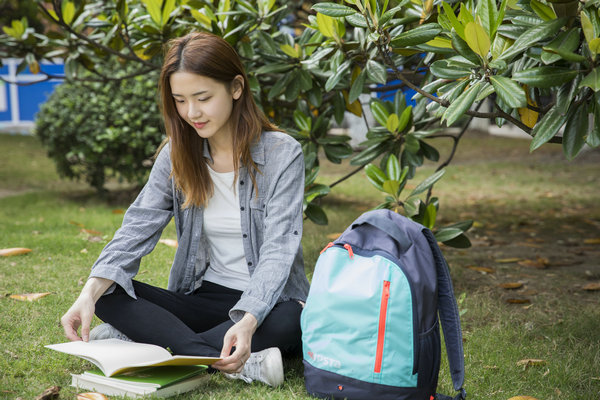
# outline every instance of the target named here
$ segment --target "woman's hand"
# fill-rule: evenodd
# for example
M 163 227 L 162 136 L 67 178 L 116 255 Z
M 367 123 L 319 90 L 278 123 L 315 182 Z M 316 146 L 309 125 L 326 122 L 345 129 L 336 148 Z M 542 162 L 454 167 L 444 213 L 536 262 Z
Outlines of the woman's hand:
M 91 322 L 95 311 L 95 303 L 91 297 L 82 294 L 79 297 L 61 319 L 61 324 L 63 327 L 66 337 L 71 341 L 78 341 L 82 340 L 87 342 L 89 339 L 89 334 Z M 79 337 L 77 331 L 81 326 L 81 337 Z
M 101 278 L 90 278 L 87 282 L 78 298 L 69 309 L 62 317 L 60 322 L 63 327 L 66 337 L 72 341 L 88 341 L 91 323 L 95 310 L 95 304 L 97 300 L 113 282 L 109 280 Z M 81 326 L 81 338 L 78 334 L 78 330 Z
M 226 373 L 237 373 L 241 372 L 244 365 L 250 356 L 251 350 L 251 345 L 252 337 L 257 328 L 257 320 L 252 314 L 246 313 L 244 317 L 230 328 L 225 335 L 223 348 L 220 357 L 223 359 L 211 365 L 214 368 Z M 231 354 L 232 347 L 236 347 L 235 351 Z

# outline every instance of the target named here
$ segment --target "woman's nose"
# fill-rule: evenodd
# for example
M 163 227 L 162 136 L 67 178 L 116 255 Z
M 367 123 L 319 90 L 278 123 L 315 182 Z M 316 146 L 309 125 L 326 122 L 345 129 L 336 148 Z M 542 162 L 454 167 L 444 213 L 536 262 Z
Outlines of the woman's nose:
M 188 118 L 192 120 L 194 120 L 200 117 L 201 117 L 202 113 L 200 107 L 192 102 L 189 103 L 188 112 Z

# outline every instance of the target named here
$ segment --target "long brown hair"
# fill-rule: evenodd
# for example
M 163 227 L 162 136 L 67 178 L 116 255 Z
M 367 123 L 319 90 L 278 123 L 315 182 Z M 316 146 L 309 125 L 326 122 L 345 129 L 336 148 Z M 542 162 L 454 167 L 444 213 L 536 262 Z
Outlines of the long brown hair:
M 187 122 L 181 118 L 177 111 L 170 85 L 170 76 L 176 72 L 188 72 L 211 78 L 225 84 L 229 91 L 234 78 L 239 75 L 243 77 L 243 89 L 240 98 L 234 101 L 230 119 L 232 130 L 233 160 L 236 179 L 240 162 L 248 169 L 252 182 L 256 188 L 255 173 L 258 169 L 251 157 L 250 150 L 253 143 L 257 141 L 263 130 L 278 130 L 275 126 L 269 122 L 264 114 L 255 104 L 244 68 L 235 50 L 223 39 L 213 34 L 202 32 L 194 32 L 182 37 L 171 40 L 168 45 L 159 81 L 160 103 L 171 154 L 172 172 L 177 188 L 181 190 L 185 196 L 183 208 L 191 206 L 205 206 L 213 193 L 213 184 L 203 154 L 205 142 Z

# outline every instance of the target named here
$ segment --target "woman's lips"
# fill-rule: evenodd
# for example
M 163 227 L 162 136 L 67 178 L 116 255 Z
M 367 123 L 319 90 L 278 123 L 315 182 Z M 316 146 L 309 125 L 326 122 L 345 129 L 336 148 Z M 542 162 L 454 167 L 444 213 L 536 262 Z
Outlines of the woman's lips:
M 207 122 L 203 122 L 199 123 L 193 123 L 193 126 L 197 129 L 202 129 L 205 125 L 206 127 Z

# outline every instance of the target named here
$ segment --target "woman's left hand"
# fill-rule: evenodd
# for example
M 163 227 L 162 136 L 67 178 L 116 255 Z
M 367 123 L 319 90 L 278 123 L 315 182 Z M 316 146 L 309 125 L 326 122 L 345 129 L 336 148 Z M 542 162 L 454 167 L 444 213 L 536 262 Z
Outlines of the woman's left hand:
M 251 350 L 251 345 L 252 337 L 257 328 L 257 320 L 252 314 L 246 313 L 244 317 L 230 328 L 225 334 L 223 348 L 220 356 L 221 360 L 211 365 L 214 368 L 226 373 L 239 373 L 250 356 Z M 231 354 L 232 347 L 235 347 L 235 351 Z

